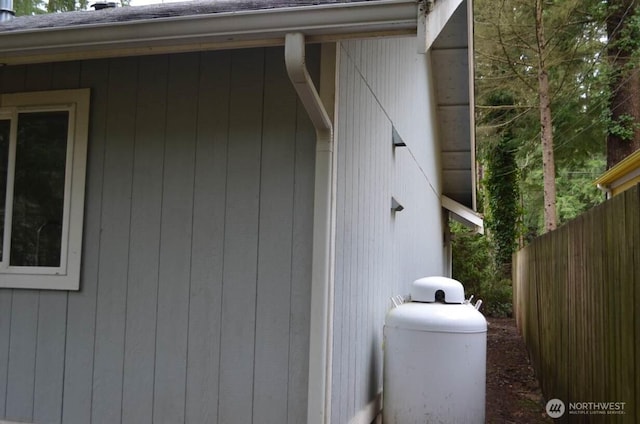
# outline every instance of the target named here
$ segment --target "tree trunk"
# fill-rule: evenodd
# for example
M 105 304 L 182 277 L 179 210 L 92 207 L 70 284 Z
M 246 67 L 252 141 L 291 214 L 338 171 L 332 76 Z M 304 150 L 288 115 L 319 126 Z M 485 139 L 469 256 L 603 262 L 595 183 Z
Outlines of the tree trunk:
M 624 137 L 617 133 L 608 132 L 607 141 L 607 168 L 610 168 L 632 153 L 640 148 L 640 71 L 636 68 L 630 66 L 630 57 L 633 52 L 632 43 L 620 43 L 624 38 L 630 36 L 626 31 L 628 22 L 633 15 L 638 2 L 637 0 L 609 0 L 609 11 L 607 21 L 607 31 L 609 40 L 607 53 L 612 70 L 610 109 L 612 122 L 627 127 L 630 135 Z
M 543 23 L 543 9 L 542 0 L 536 0 L 536 27 L 538 62 L 538 91 L 540 115 L 543 170 L 544 208 L 545 231 L 553 231 L 557 226 L 555 171 L 554 150 L 552 120 L 548 74 L 545 61 L 545 54 L 546 50 Z

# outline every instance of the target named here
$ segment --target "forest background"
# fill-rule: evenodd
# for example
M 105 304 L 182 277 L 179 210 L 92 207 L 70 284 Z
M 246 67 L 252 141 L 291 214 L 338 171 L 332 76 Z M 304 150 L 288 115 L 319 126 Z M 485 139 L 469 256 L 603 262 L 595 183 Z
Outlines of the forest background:
M 511 254 L 544 232 L 551 231 L 604 200 L 606 195 L 596 187 L 593 181 L 606 170 L 640 147 L 640 82 L 638 70 L 640 51 L 640 11 L 636 0 L 474 0 L 474 36 L 478 189 L 478 208 L 485 216 L 486 236 L 480 236 L 454 224 L 453 251 L 453 276 L 463 282 L 468 291 L 485 299 L 485 314 L 511 315 Z

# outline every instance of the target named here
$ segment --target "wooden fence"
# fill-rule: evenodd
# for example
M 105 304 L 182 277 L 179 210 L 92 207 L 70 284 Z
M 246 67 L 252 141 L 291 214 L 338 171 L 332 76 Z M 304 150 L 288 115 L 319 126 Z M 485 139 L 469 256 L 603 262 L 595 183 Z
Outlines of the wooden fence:
M 619 422 L 640 423 L 640 184 L 596 207 L 555 231 L 542 236 L 514 255 L 513 277 L 514 291 L 514 310 L 519 329 L 528 347 L 530 357 L 546 399 L 557 398 L 564 401 L 567 411 L 562 420 L 573 422 Z M 624 415 L 593 415 L 594 405 L 575 404 L 588 415 L 569 414 L 569 402 L 624 402 Z

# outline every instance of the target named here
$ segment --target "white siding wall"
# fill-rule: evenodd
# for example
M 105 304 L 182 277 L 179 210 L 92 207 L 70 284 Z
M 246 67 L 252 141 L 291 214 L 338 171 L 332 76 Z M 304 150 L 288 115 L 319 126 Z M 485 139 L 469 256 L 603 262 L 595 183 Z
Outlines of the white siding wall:
M 439 197 L 440 185 L 435 116 L 428 56 L 415 54 L 415 38 L 344 42 L 339 49 L 339 80 L 337 129 L 338 149 L 338 171 L 335 298 L 332 385 L 332 423 L 346 423 L 374 400 L 382 385 L 382 332 L 385 315 L 391 305 L 389 298 L 396 294 L 407 295 L 412 280 L 424 276 L 442 274 L 443 230 Z M 391 143 L 393 125 L 408 146 L 393 150 Z M 392 196 L 400 200 L 405 209 L 394 214 L 390 210 Z
M 11 92 L 86 87 L 92 88 L 90 136 L 81 291 L 69 292 L 0 289 L 0 419 L 42 423 L 300 423 L 305 421 L 308 366 L 311 248 L 315 135 L 284 71 L 283 49 L 247 50 L 10 67 L 0 70 L 0 91 Z M 310 68 L 318 70 L 318 50 L 310 49 Z

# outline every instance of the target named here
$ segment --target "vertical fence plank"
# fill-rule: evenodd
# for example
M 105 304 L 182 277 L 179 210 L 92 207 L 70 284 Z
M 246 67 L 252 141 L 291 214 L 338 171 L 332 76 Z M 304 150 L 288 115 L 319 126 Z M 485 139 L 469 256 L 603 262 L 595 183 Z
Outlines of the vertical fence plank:
M 640 247 L 640 185 L 591 210 L 557 230 L 540 237 L 514 255 L 514 311 L 518 326 L 526 343 L 545 398 L 557 397 L 568 402 L 626 402 L 626 421 L 640 422 L 640 375 L 637 362 L 638 356 L 637 342 L 640 338 L 640 315 L 636 311 L 640 298 L 640 290 L 635 288 L 640 282 Z M 603 418 L 589 415 L 571 418 L 578 420 Z
M 640 341 L 640 311 L 638 306 L 640 301 L 640 215 L 640 184 L 633 189 L 627 191 L 627 201 L 626 228 L 628 229 L 627 250 L 630 254 L 629 258 L 630 262 L 629 273 L 633 278 L 629 283 L 632 289 L 629 293 L 629 297 L 632 301 L 632 307 L 629 312 L 633 318 L 628 320 L 633 323 L 634 333 L 631 334 L 631 343 L 634 349 L 633 354 L 632 361 L 634 365 L 631 374 L 635 380 L 631 382 L 633 394 L 629 400 L 632 404 L 630 406 L 631 412 L 630 422 L 640 422 L 640 365 L 637 361 L 640 356 L 640 348 L 638 348 L 638 341 Z
M 604 257 L 606 247 L 602 241 L 605 235 L 605 230 L 603 208 L 597 208 L 594 210 L 593 223 L 594 233 L 593 244 L 594 248 L 591 283 L 595 290 L 595 294 L 594 305 L 598 311 L 597 315 L 594 315 L 594 326 L 597 330 L 597 338 L 592 348 L 594 361 L 598 364 L 597 368 L 601 384 L 595 387 L 595 392 L 593 394 L 599 397 L 604 396 L 606 389 L 604 382 L 607 371 L 606 355 L 602 348 L 607 342 L 606 337 L 608 332 L 606 327 L 608 306 L 606 303 L 606 285 L 598 282 L 605 282 Z
M 569 335 L 567 318 L 568 316 L 568 295 L 570 274 L 569 272 L 571 260 L 569 253 L 569 227 L 564 226 L 561 229 L 562 238 L 559 246 L 559 250 L 558 254 L 562 260 L 560 266 L 555 269 L 558 274 L 557 286 L 559 290 L 559 295 L 556 300 L 556 323 L 560 336 L 561 344 L 556 344 L 556 351 L 560 360 L 560 366 L 562 370 L 562 384 L 560 388 L 560 392 L 563 397 L 568 398 L 570 373 L 569 375 L 569 350 L 571 346 L 569 342 Z
M 636 369 L 635 359 L 634 326 L 634 306 L 633 302 L 634 288 L 633 281 L 634 277 L 632 257 L 634 249 L 632 214 L 638 216 L 640 210 L 637 203 L 633 202 L 635 196 L 634 189 L 624 193 L 623 202 L 621 209 L 621 216 L 615 220 L 624 224 L 616 226 L 616 238 L 620 247 L 627 253 L 619 255 L 620 261 L 619 268 L 620 274 L 619 313 L 620 317 L 619 326 L 619 385 L 619 397 L 616 401 L 624 401 L 631 405 L 634 397 L 634 377 Z M 635 209 L 629 207 L 635 205 Z M 633 405 L 636 409 L 639 405 Z
M 578 287 L 583 287 L 582 256 L 581 246 L 582 240 L 582 228 L 583 222 L 568 230 L 568 262 L 573 265 L 568 267 L 567 290 L 567 307 L 566 322 L 564 327 L 567 334 L 567 357 L 572 359 L 567 361 L 567 377 L 568 381 L 575 381 L 580 383 L 575 385 L 568 385 L 567 390 L 567 395 L 569 399 L 579 396 L 581 388 L 587 377 L 584 371 L 589 371 L 583 366 L 586 362 L 586 355 L 576 355 L 575 346 L 579 345 L 585 336 L 584 329 L 581 318 L 582 312 L 582 306 L 584 303 L 584 296 Z
M 595 345 L 604 349 L 605 353 L 605 363 L 608 364 L 609 374 L 613 373 L 617 374 L 618 369 L 617 346 L 618 339 L 617 335 L 619 315 L 618 317 L 617 293 L 619 293 L 619 266 L 618 255 L 610 255 L 616 250 L 617 244 L 614 238 L 615 213 L 612 209 L 616 211 L 620 208 L 620 196 L 610 200 L 611 209 L 605 209 L 605 216 L 604 220 L 605 224 L 603 238 L 605 250 L 604 255 L 604 280 L 605 290 L 604 295 L 606 299 L 607 310 L 606 329 L 606 342 Z M 617 379 L 606 378 L 607 392 L 611 399 L 616 399 L 618 395 Z

